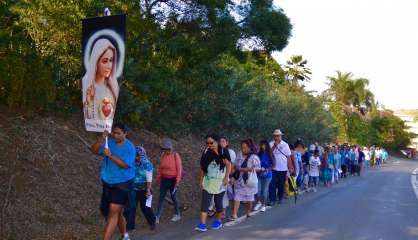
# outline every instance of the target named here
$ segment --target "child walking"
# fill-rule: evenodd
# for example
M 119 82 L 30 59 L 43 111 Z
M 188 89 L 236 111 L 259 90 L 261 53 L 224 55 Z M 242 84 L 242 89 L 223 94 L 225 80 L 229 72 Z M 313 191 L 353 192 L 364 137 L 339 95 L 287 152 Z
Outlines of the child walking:
M 320 158 L 319 155 L 319 151 L 317 148 L 314 152 L 314 155 L 310 158 L 309 163 L 309 179 L 310 179 L 309 183 L 311 190 L 311 191 L 315 192 L 317 191 L 317 187 L 319 180 L 319 168 L 321 164 Z

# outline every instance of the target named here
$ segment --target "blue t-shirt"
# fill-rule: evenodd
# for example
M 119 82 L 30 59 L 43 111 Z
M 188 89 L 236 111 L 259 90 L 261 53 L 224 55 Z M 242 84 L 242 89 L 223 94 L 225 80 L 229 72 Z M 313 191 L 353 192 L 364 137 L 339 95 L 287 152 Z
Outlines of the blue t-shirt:
M 109 184 L 115 184 L 125 182 L 134 178 L 135 176 L 135 166 L 134 168 L 136 154 L 135 147 L 133 143 L 127 139 L 125 140 L 124 145 L 118 146 L 114 138 L 109 138 L 108 142 L 108 146 L 113 156 L 114 155 L 123 161 L 128 165 L 128 169 L 124 169 L 118 166 L 108 157 L 104 157 L 102 162 L 101 175 L 101 179 L 105 182 Z M 99 155 L 104 156 L 104 144 L 100 146 Z
M 260 155 L 260 165 L 262 168 L 269 169 L 265 172 L 259 173 L 260 177 L 267 178 L 271 178 L 272 176 L 272 172 L 271 170 L 272 166 L 272 162 L 268 154 L 264 153 Z
M 341 150 L 339 150 L 339 152 L 341 160 L 341 165 L 347 165 L 348 162 L 347 161 L 345 154 L 345 152 Z
M 295 151 L 294 158 L 295 156 L 296 175 L 298 176 L 300 171 L 300 167 L 302 163 L 302 154 L 298 152 Z

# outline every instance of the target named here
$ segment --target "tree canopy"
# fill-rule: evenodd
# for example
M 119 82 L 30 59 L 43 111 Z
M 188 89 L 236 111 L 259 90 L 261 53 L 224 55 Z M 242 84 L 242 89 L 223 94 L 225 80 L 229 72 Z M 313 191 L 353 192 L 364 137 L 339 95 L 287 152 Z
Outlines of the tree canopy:
M 274 51 L 279 51 L 286 47 L 291 36 L 292 25 L 284 12 L 270 0 L 142 0 L 138 1 L 56 0 L 21 1 L 5 0 L 0 2 L 0 69 L 3 73 L 0 79 L 0 102 L 12 108 L 20 108 L 35 112 L 55 111 L 70 114 L 81 111 L 80 95 L 81 63 L 81 20 L 87 17 L 99 16 L 105 7 L 110 7 L 113 14 L 124 13 L 128 14 L 127 29 L 125 72 L 115 117 L 137 127 L 144 127 L 167 134 L 182 133 L 204 134 L 211 131 L 217 131 L 237 137 L 251 136 L 261 138 L 269 137 L 272 130 L 279 127 L 287 132 L 287 138 L 291 141 L 302 136 L 308 141 L 328 142 L 334 140 L 337 135 L 345 139 L 358 139 L 349 136 L 349 124 L 346 111 L 347 107 L 359 110 L 361 119 L 375 110 L 376 106 L 373 94 L 367 89 L 368 79 L 355 79 L 351 73 L 339 73 L 330 79 L 330 89 L 322 96 L 316 97 L 305 91 L 301 83 L 310 79 L 311 71 L 308 66 L 308 61 L 300 55 L 293 56 L 284 68 L 269 56 Z

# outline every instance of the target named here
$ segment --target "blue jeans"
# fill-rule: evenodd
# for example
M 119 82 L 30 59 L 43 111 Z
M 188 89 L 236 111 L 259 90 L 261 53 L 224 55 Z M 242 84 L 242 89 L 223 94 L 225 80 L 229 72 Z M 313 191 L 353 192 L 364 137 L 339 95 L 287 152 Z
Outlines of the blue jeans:
M 312 187 L 317 187 L 319 180 L 319 176 L 309 176 L 309 186 Z
M 274 204 L 278 198 L 279 203 L 280 202 L 281 202 L 283 198 L 287 173 L 287 171 L 280 171 L 272 170 L 272 179 L 269 188 L 269 198 L 270 202 Z
M 264 204 L 268 196 L 270 182 L 271 182 L 272 177 L 266 177 L 268 178 L 263 177 L 259 177 L 258 182 L 258 196 L 261 200 L 262 198 L 264 202 Z
M 176 178 L 161 178 L 160 187 L 159 201 L 158 208 L 156 213 L 156 217 L 160 218 L 163 207 L 165 197 L 168 191 L 170 192 L 170 195 L 173 202 L 175 212 L 176 216 L 180 214 L 179 206 L 176 195 L 177 194 L 177 190 L 175 191 Z

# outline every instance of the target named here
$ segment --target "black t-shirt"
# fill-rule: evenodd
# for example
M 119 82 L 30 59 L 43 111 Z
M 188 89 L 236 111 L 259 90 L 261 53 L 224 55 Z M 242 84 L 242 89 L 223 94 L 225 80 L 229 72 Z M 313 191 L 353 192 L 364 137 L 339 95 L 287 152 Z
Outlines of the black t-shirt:
M 200 162 L 201 170 L 202 168 L 203 172 L 207 173 L 207 169 L 209 165 L 212 161 L 214 161 L 221 166 L 221 168 L 222 170 L 225 166 L 223 159 L 228 159 L 226 160 L 231 161 L 231 157 L 230 157 L 228 149 L 223 148 L 219 146 L 218 149 L 218 154 L 217 154 L 212 150 L 209 148 L 207 148 L 203 153 Z
M 307 151 L 303 154 L 302 159 L 302 163 L 305 165 L 309 165 L 309 161 L 311 156 L 312 156 L 311 152 Z

